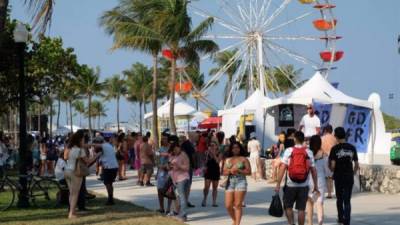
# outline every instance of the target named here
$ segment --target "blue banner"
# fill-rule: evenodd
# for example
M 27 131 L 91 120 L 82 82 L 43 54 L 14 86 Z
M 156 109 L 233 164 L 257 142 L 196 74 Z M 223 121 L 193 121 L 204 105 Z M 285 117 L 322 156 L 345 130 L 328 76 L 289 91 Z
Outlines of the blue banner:
M 330 120 L 331 113 L 332 109 L 332 104 L 325 104 L 317 102 L 313 102 L 313 106 L 315 114 L 317 115 L 320 120 L 321 124 L 321 131 L 325 126 L 329 124 Z
M 367 108 L 352 105 L 348 105 L 344 125 L 346 131 L 347 141 L 355 146 L 358 152 L 362 153 L 366 153 L 368 149 L 368 145 L 370 130 L 371 114 L 371 110 Z

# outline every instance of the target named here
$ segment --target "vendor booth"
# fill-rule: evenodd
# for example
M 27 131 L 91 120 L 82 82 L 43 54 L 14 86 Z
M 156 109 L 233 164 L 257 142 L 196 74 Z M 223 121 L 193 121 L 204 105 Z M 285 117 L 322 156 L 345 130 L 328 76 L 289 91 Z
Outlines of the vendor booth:
M 197 129 L 197 124 L 207 118 L 206 114 L 198 111 L 184 100 L 179 94 L 175 94 L 175 108 L 174 113 L 175 121 L 177 129 L 177 132 L 184 132 Z M 159 130 L 164 130 L 169 127 L 169 120 L 170 100 L 169 100 L 158 108 L 157 112 L 159 119 Z M 150 124 L 153 113 L 151 112 L 144 115 L 145 120 L 149 120 Z
M 343 126 L 346 130 L 349 142 L 356 146 L 359 156 L 360 163 L 389 164 L 390 141 L 391 137 L 390 133 L 386 133 L 382 113 L 380 110 L 380 96 L 375 93 L 371 94 L 368 100 L 363 100 L 351 97 L 343 93 L 333 86 L 318 72 L 302 86 L 290 94 L 282 97 L 264 102 L 264 107 L 267 111 L 265 116 L 268 121 L 265 128 L 266 136 L 269 143 L 273 143 L 277 141 L 277 136 L 280 131 L 284 131 L 292 127 L 298 129 L 301 118 L 307 112 L 306 107 L 307 104 L 313 104 L 315 110 L 321 121 L 321 128 L 329 124 L 334 127 Z

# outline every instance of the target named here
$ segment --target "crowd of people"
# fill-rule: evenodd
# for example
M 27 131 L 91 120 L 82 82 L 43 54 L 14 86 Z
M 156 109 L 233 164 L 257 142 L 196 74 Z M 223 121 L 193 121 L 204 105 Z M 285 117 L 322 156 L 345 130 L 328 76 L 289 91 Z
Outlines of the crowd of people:
M 251 176 L 256 182 L 266 178 L 264 172 L 264 164 L 261 158 L 263 149 L 254 132 L 246 143 L 234 136 L 226 138 L 223 132 L 210 131 L 194 132 L 179 136 L 163 132 L 160 139 L 160 145 L 157 150 L 150 133 L 142 134 L 133 132 L 127 134 L 120 132 L 110 135 L 96 133 L 92 139 L 87 132 L 79 131 L 65 137 L 49 138 L 32 138 L 31 150 L 33 159 L 32 168 L 41 176 L 54 176 L 60 183 L 68 186 L 69 218 L 77 218 L 76 208 L 86 211 L 85 200 L 96 197 L 86 191 L 85 177 L 90 174 L 78 168 L 95 166 L 98 177 L 104 184 L 108 194 L 106 205 L 114 205 L 113 183 L 117 180 L 122 181 L 128 179 L 126 171 L 130 169 L 137 170 L 137 186 L 156 187 L 159 201 L 159 212 L 175 217 L 181 221 L 187 221 L 188 208 L 196 206 L 189 201 L 193 175 L 204 177 L 203 199 L 200 203 L 201 207 L 219 207 L 217 203 L 219 186 L 225 190 L 225 207 L 234 225 L 240 225 L 248 185 L 247 176 Z M 304 225 L 307 217 L 307 224 L 313 225 L 314 208 L 316 208 L 318 224 L 324 224 L 324 199 L 333 197 L 333 182 L 337 200 L 338 222 L 346 225 L 350 224 L 351 207 L 350 202 L 353 183 L 353 175 L 358 168 L 356 147 L 346 142 L 346 133 L 342 127 L 337 127 L 334 132 L 332 126 L 328 125 L 321 130 L 320 122 L 311 105 L 308 105 L 308 112 L 301 121 L 298 129 L 291 128 L 279 134 L 277 144 L 272 147 L 269 154 L 273 159 L 272 176 L 268 178 L 270 183 L 276 182 L 275 192 L 279 193 L 283 184 L 283 204 L 289 225 L 295 224 L 294 219 L 293 206 L 298 210 L 298 225 Z M 3 135 L 1 135 L 0 150 L 0 158 L 5 158 L 5 147 Z M 3 169 L 4 160 L 0 160 L 0 169 Z

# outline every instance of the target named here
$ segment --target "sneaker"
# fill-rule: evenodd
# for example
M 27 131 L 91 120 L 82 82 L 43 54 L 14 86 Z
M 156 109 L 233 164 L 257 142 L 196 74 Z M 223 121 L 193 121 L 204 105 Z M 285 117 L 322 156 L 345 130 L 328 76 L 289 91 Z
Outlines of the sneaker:
M 151 183 L 146 183 L 145 187 L 146 186 L 149 187 L 153 187 L 155 185 Z
M 194 208 L 196 206 L 194 205 L 189 202 L 187 203 L 187 207 L 192 208 Z
M 179 215 L 178 214 L 178 213 L 173 211 L 171 212 L 170 212 L 166 215 L 172 217 Z

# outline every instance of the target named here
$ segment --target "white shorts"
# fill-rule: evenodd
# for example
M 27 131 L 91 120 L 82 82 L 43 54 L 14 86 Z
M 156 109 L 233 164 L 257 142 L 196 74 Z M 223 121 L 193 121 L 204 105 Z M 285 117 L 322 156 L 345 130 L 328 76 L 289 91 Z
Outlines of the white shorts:
M 40 160 L 46 160 L 47 158 L 47 156 L 45 155 L 40 155 Z

